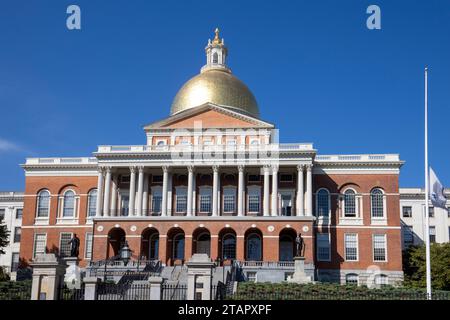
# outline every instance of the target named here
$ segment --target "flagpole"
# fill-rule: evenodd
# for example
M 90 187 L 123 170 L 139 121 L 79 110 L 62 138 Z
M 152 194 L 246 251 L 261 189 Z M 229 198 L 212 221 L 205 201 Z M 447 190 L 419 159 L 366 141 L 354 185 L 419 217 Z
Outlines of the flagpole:
M 428 82 L 428 68 L 425 68 L 425 218 L 425 235 L 426 257 L 426 279 L 427 295 L 428 299 L 431 299 L 432 290 L 431 287 L 431 274 L 430 251 L 430 246 L 429 223 L 429 182 L 428 149 Z

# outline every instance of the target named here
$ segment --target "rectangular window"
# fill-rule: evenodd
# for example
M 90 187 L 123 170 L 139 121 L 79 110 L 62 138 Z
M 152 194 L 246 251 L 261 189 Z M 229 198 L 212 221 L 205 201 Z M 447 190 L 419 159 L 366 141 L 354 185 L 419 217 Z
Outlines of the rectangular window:
M 435 243 L 436 241 L 436 230 L 435 226 L 430 226 L 429 229 L 430 243 Z
M 66 257 L 70 256 L 71 250 L 71 244 L 69 243 L 72 238 L 72 233 L 66 232 L 61 232 L 60 234 L 60 238 L 59 255 L 62 257 Z
M 358 261 L 358 235 L 356 234 L 345 234 L 345 239 L 344 237 L 345 243 L 345 260 L 348 261 Z
M 429 215 L 430 219 L 432 217 L 434 217 L 434 207 L 429 207 Z
M 160 214 L 161 212 L 162 200 L 162 196 L 160 195 L 153 195 L 152 198 L 152 213 L 155 214 Z
M 46 252 L 46 240 L 47 236 L 44 232 L 43 234 L 35 234 L 34 241 L 34 252 L 33 257 L 35 257 L 40 254 L 45 254 Z
M 403 237 L 405 246 L 407 246 L 412 245 L 414 241 L 413 232 L 413 226 L 404 226 L 403 229 Z
M 5 209 L 0 209 L 0 221 L 3 221 L 5 217 Z
M 206 213 L 210 213 L 211 211 L 211 196 L 209 195 L 201 195 L 200 198 L 200 212 Z
M 330 261 L 330 240 L 329 233 L 318 233 L 316 238 L 317 242 L 317 257 L 318 261 Z
M 412 217 L 412 207 L 410 206 L 404 206 L 403 208 L 402 206 L 403 216 L 404 217 Z
M 248 205 L 249 209 L 249 212 L 258 213 L 260 212 L 260 196 L 258 195 L 252 194 L 254 195 L 249 195 L 248 199 L 249 203 Z
M 19 243 L 21 240 L 21 227 L 15 227 L 14 232 L 14 243 Z
M 92 259 L 92 250 L 93 238 L 93 234 L 91 233 L 86 233 L 85 244 L 85 258 L 88 259 Z
M 182 213 L 187 211 L 187 196 L 186 194 L 182 194 L 180 195 L 176 195 L 176 212 Z
M 12 253 L 11 270 L 11 272 L 16 272 L 18 270 L 19 266 L 20 258 L 20 254 L 18 253 Z
M 250 282 L 257 282 L 257 272 L 247 272 L 247 280 Z
M 293 175 L 291 174 L 280 174 L 280 178 L 279 181 L 282 182 L 293 182 Z
M 386 235 L 382 234 L 376 234 L 374 235 L 373 236 L 373 260 L 376 261 L 386 261 L 387 259 L 386 250 L 387 252 L 386 245 Z
M 224 212 L 227 213 L 234 213 L 235 211 L 235 196 L 233 195 L 224 195 Z
M 261 175 L 248 175 L 248 182 L 260 182 L 261 180 Z
M 447 212 L 449 219 L 450 217 L 450 207 L 447 207 Z
M 16 211 L 16 219 L 22 219 L 23 213 L 23 209 L 21 208 L 17 208 Z

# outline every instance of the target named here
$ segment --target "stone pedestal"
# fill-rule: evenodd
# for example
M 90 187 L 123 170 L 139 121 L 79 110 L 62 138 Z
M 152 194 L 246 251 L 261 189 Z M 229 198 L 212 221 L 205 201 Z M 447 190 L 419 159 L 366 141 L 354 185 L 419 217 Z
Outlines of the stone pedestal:
M 305 274 L 305 258 L 303 257 L 295 257 L 294 260 L 294 272 L 293 276 L 288 278 L 287 281 L 289 282 L 303 284 L 312 282 L 312 277 Z
M 194 254 L 191 258 L 186 264 L 188 268 L 187 300 L 211 300 L 212 269 L 214 264 L 207 254 Z
M 64 280 L 68 288 L 72 289 L 77 288 L 75 289 L 80 289 L 81 287 L 81 269 L 78 265 L 78 264 L 80 260 L 76 257 L 66 257 L 62 259 L 65 261 L 65 262 L 67 266 L 65 275 Z
M 66 267 L 65 263 L 61 261 L 53 254 L 44 254 L 36 256 L 36 257 L 31 264 L 32 269 L 33 267 L 32 281 L 31 300 L 58 300 L 58 290 L 65 273 Z
M 101 282 L 101 279 L 97 277 L 85 277 L 83 280 L 85 287 L 84 300 L 96 300 L 97 298 L 97 292 L 98 286 Z
M 161 300 L 161 286 L 164 278 L 157 276 L 153 277 L 149 277 L 148 281 L 150 284 L 150 300 Z

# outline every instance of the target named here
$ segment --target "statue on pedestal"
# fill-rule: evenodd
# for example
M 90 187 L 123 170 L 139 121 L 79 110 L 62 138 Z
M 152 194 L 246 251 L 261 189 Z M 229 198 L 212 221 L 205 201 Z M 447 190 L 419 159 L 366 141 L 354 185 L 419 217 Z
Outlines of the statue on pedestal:
M 305 245 L 304 241 L 301 235 L 301 233 L 299 233 L 296 238 L 295 240 L 296 246 L 296 257 L 304 257 Z
M 71 246 L 71 251 L 70 256 L 73 257 L 78 257 L 79 254 L 80 240 L 77 236 L 77 234 L 74 234 L 72 239 L 68 242 Z

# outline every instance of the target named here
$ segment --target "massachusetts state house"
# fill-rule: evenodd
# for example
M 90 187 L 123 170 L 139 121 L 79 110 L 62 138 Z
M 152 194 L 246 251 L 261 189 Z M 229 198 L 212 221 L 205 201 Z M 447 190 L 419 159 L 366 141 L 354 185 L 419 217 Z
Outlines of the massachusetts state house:
M 395 283 L 403 279 L 401 255 L 401 229 L 399 213 L 399 172 L 403 163 L 396 154 L 320 155 L 311 143 L 280 143 L 275 125 L 262 119 L 255 97 L 244 83 L 234 76 L 227 64 L 227 48 L 217 29 L 214 39 L 207 42 L 206 61 L 199 74 L 185 83 L 175 96 L 168 118 L 145 125 L 146 144 L 142 145 L 100 145 L 91 157 L 69 158 L 28 158 L 23 166 L 26 180 L 20 257 L 28 262 L 43 252 L 54 252 L 61 256 L 70 254 L 69 241 L 75 233 L 80 239 L 80 266 L 85 267 L 94 262 L 116 257 L 126 241 L 130 245 L 133 261 L 158 261 L 167 268 L 183 265 L 194 253 L 206 253 L 220 267 L 238 260 L 249 281 L 282 281 L 292 273 L 296 236 L 300 233 L 305 242 L 305 270 L 317 281 L 332 281 L 344 283 Z

